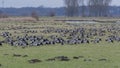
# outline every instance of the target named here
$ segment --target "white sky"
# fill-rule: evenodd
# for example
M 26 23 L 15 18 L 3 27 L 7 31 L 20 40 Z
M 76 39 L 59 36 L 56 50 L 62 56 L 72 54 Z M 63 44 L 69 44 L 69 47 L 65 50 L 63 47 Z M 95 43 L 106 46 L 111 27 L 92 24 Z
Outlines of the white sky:
M 0 0 L 0 7 L 3 7 L 2 1 L 4 1 L 4 7 L 14 7 L 18 8 L 23 7 L 37 7 L 41 6 L 50 7 L 60 7 L 64 5 L 63 0 Z M 120 0 L 113 0 L 112 5 L 118 5 L 116 6 L 120 5 Z

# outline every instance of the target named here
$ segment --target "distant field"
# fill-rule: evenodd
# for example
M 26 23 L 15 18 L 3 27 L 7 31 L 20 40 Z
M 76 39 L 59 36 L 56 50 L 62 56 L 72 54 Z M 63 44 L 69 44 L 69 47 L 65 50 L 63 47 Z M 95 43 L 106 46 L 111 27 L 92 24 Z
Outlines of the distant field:
M 67 39 L 72 30 L 74 31 L 75 29 L 80 28 L 85 28 L 86 32 L 85 34 L 89 33 L 90 29 L 97 29 L 97 34 L 102 33 L 102 29 L 103 30 L 103 34 L 104 36 L 100 36 L 98 35 L 94 36 L 94 35 L 89 38 L 90 42 L 91 43 L 75 44 L 63 44 L 65 45 L 57 44 L 53 45 L 33 46 L 25 46 L 25 48 L 20 46 L 12 46 L 8 44 L 4 43 L 1 47 L 0 45 L 0 68 L 120 68 L 120 42 L 117 41 L 113 42 L 106 42 L 105 39 L 109 36 L 113 35 L 118 36 L 120 36 L 120 23 L 119 25 L 120 19 L 118 18 L 101 18 L 103 17 L 97 18 L 92 18 L 88 17 L 84 18 L 80 17 L 69 18 L 63 17 L 41 17 L 39 21 L 35 21 L 33 18 L 25 17 L 18 17 L 14 18 L 0 19 L 0 32 L 2 35 L 2 32 L 9 32 L 12 34 L 12 38 L 14 39 L 18 36 L 22 37 L 26 34 L 28 34 L 30 36 L 43 36 L 46 38 L 47 38 L 52 35 L 63 37 L 65 39 Z M 100 22 L 96 24 L 97 23 L 85 24 L 86 23 L 78 24 L 73 24 L 67 23 L 64 21 L 62 20 L 76 20 L 87 21 L 91 21 Z M 57 57 L 61 57 L 62 56 L 68 57 L 66 58 L 70 60 L 65 61 L 61 61 L 60 58 L 54 60 L 46 61 L 49 59 Z M 91 40 L 93 40 L 97 38 L 102 38 L 102 41 L 99 43 L 95 43 L 91 42 Z M 39 62 L 33 63 L 28 62 L 32 59 L 36 59 L 40 61 Z M 60 32 L 56 32 L 56 30 L 69 30 L 69 31 L 68 33 Z M 4 40 L 6 39 L 1 36 L 0 37 L 0 41 Z M 110 27 L 111 32 L 107 31 L 109 30 Z M 75 35 L 80 35 L 79 33 Z M 101 30 L 101 32 L 98 31 Z M 65 35 L 65 36 L 62 35 L 66 34 Z M 104 34 L 105 31 L 105 35 Z

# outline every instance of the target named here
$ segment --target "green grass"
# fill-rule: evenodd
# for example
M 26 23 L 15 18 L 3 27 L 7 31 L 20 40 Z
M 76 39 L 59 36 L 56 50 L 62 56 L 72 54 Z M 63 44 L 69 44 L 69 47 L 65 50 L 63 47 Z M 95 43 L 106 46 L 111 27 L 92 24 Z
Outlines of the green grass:
M 57 45 L 49 46 L 33 47 L 28 47 L 24 49 L 23 49 L 20 47 L 13 47 L 6 45 L 5 45 L 2 47 L 0 47 L 0 64 L 2 64 L 1 68 L 120 68 L 120 45 L 119 45 L 120 43 L 102 43 L 98 44 L 89 44 L 73 45 L 67 45 L 63 46 Z M 50 58 L 51 58 L 56 56 L 68 56 L 71 60 L 67 62 L 63 61 L 56 61 L 48 62 L 44 60 Z M 29 60 L 31 59 L 38 59 L 42 60 L 42 62 L 33 64 L 28 63 L 28 59 Z M 13 57 L 13 54 L 15 54 L 28 55 L 28 57 Z M 77 60 L 76 60 L 72 58 L 74 56 L 83 56 L 85 57 Z M 106 61 L 97 61 L 102 58 L 106 58 L 108 60 Z M 92 61 L 86 61 L 85 63 L 84 59 L 92 59 Z M 5 54 L 10 54 L 8 55 L 3 55 Z

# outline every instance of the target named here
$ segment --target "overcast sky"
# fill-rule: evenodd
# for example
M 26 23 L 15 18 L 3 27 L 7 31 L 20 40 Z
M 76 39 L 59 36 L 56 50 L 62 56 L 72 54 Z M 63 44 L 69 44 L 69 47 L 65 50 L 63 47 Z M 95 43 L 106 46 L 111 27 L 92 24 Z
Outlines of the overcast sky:
M 23 7 L 37 7 L 41 6 L 48 7 L 60 7 L 64 5 L 63 0 L 3 0 L 4 2 L 4 4 L 1 3 L 3 3 L 2 0 L 0 0 L 0 7 L 4 7 L 2 6 L 7 7 L 14 7 L 18 8 Z M 120 0 L 113 0 L 112 5 L 120 5 Z

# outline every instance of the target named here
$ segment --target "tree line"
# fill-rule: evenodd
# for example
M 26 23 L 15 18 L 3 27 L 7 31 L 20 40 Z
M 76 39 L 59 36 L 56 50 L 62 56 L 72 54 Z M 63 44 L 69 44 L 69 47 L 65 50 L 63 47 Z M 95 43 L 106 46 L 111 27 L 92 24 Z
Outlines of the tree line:
M 89 16 L 93 16 L 97 17 L 104 16 L 109 16 L 109 7 L 112 1 L 113 0 L 64 0 L 65 7 L 66 13 L 65 12 L 66 16 L 72 17 L 75 16 L 79 16 L 79 9 L 82 9 L 81 14 L 82 16 L 86 16 L 84 14 L 86 13 L 84 13 L 86 8 L 84 7 L 86 6 L 90 7 L 89 8 L 88 12 L 89 10 Z
M 13 8 L 1 8 L 0 17 L 0 18 L 4 18 L 8 17 L 9 13 L 11 15 L 18 14 L 22 16 L 22 15 L 25 16 L 30 16 L 36 19 L 37 20 L 39 20 L 39 16 L 48 16 L 52 17 L 55 16 L 59 16 L 59 14 L 61 14 L 60 16 L 66 16 L 70 17 L 79 16 L 90 16 L 99 17 L 112 16 L 114 13 L 115 15 L 118 14 L 114 12 L 110 12 L 111 9 L 111 11 L 115 11 L 119 12 L 118 10 L 114 10 L 118 8 L 116 8 L 110 7 L 110 5 L 112 1 L 113 0 L 63 0 L 64 2 L 64 6 L 66 7 L 56 8 L 42 8 L 44 7 L 40 8 L 31 8 L 33 7 L 29 8 L 30 7 L 26 8 L 20 8 L 22 9 Z M 27 12 L 26 10 L 27 8 Z M 12 11 L 14 12 L 11 12 Z M 119 17 L 119 14 L 118 15 Z

